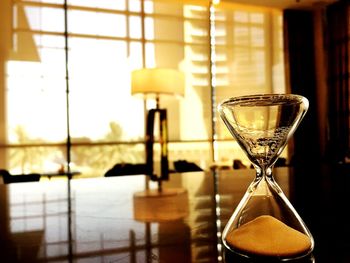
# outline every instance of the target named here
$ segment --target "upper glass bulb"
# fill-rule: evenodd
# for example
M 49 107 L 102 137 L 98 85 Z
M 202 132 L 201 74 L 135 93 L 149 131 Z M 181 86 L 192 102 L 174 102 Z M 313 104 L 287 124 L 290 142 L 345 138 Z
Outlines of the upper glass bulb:
M 292 135 L 307 111 L 309 103 L 306 98 L 298 95 L 274 94 L 269 95 L 259 95 L 238 97 L 229 99 L 219 105 L 219 111 L 223 120 L 231 133 L 245 152 L 252 163 L 264 169 L 272 166 L 280 155 L 286 145 L 289 138 Z

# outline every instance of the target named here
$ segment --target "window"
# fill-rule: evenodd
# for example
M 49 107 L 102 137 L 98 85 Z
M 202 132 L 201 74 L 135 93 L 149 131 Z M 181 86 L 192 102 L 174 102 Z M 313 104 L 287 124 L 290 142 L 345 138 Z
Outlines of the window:
M 63 0 L 27 1 L 13 1 L 13 33 L 11 37 L 11 53 L 6 64 L 6 90 L 2 90 L 6 103 L 2 105 L 6 113 L 6 121 L 0 134 L 6 135 L 0 150 L 7 162 L 3 164 L 14 173 L 58 171 L 70 155 L 72 169 L 81 171 L 85 176 L 101 176 L 117 162 L 144 163 L 144 124 L 145 109 L 153 103 L 132 96 L 130 90 L 130 74 L 132 70 L 144 67 L 166 67 L 181 70 L 186 75 L 186 89 L 184 98 L 162 97 L 160 106 L 168 109 L 169 151 L 169 162 L 185 158 L 196 163 L 206 170 L 213 163 L 212 150 L 214 141 L 218 142 L 216 161 L 231 159 L 234 141 L 213 111 L 220 100 L 226 97 L 249 93 L 284 90 L 283 65 L 281 41 L 281 14 L 267 9 L 249 9 L 228 4 L 215 10 L 215 71 L 211 73 L 210 48 L 209 7 L 186 1 L 140 0 L 107 1 L 95 0 L 68 0 L 66 11 Z M 211 87 L 212 76 L 216 77 L 216 85 Z M 66 64 L 67 63 L 68 80 L 66 83 Z M 212 124 L 217 134 L 213 134 Z M 71 144 L 66 145 L 69 137 Z

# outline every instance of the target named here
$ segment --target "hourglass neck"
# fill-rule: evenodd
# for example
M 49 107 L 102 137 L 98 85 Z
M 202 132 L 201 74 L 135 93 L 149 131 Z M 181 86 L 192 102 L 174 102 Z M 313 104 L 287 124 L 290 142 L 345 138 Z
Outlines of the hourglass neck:
M 255 166 L 256 172 L 256 177 L 259 178 L 267 177 L 270 178 L 272 177 L 272 168 L 271 166 L 267 167 L 263 167 Z

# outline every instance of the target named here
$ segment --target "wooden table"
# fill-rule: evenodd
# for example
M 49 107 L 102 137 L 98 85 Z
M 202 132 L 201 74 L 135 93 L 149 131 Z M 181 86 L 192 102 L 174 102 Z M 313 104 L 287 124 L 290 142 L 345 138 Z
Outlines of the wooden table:
M 180 196 L 166 196 L 161 200 L 145 201 L 150 205 L 146 208 L 140 204 L 136 194 L 145 190 L 145 178 L 143 175 L 102 178 L 42 181 L 35 183 L 23 183 L 0 185 L 0 194 L 1 262 L 171 262 L 224 262 L 225 251 L 220 240 L 220 234 L 224 226 L 254 177 L 254 170 L 247 169 L 212 172 L 199 172 L 176 174 L 171 174 L 170 180 L 164 184 L 164 189 L 186 189 Z M 325 228 L 340 217 L 335 217 L 329 221 L 330 215 L 320 211 L 318 202 L 312 209 L 311 200 L 306 199 L 302 203 L 298 197 L 304 198 L 309 191 L 300 191 L 299 181 L 294 179 L 288 168 L 278 168 L 275 177 L 279 184 L 291 201 L 296 203 L 296 208 L 301 210 L 301 215 L 314 235 L 316 244 L 314 256 L 316 262 L 350 262 L 347 253 L 338 253 L 349 247 L 349 240 L 337 238 L 348 233 L 349 228 L 341 221 L 338 226 L 333 225 L 333 231 L 340 228 L 343 232 L 333 232 Z M 334 254 L 332 249 L 339 244 L 339 251 Z M 334 255 L 338 255 L 338 260 L 332 261 Z M 324 204 L 328 209 L 332 204 Z M 156 209 L 162 205 L 165 209 Z M 171 204 L 181 204 L 176 207 Z M 156 187 L 152 182 L 151 188 Z M 319 215 L 325 215 L 324 219 Z

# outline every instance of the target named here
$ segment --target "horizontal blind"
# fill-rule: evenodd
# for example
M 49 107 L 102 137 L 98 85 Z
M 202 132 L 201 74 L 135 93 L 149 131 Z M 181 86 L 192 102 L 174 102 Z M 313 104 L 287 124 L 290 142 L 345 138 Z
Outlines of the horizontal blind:
M 216 91 L 215 95 L 217 105 L 222 101 L 231 97 L 245 95 L 267 93 L 285 93 L 284 62 L 283 58 L 282 23 L 282 13 L 278 10 L 223 2 L 215 7 L 215 44 L 216 56 L 215 61 L 216 75 Z M 222 162 L 228 160 L 231 166 L 233 159 L 243 159 L 247 165 L 251 165 L 249 161 L 243 154 L 237 143 L 232 143 L 233 139 L 227 128 L 223 123 L 217 113 L 216 118 L 217 120 L 216 127 L 218 143 L 218 161 Z

